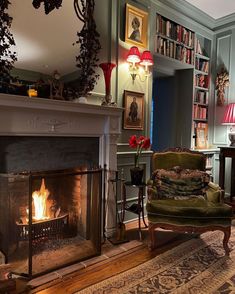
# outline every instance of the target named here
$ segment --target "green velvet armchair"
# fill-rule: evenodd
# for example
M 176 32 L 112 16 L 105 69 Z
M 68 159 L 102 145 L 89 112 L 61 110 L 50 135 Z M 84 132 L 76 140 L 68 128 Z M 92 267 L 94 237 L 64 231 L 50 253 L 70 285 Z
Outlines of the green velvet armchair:
M 231 231 L 232 209 L 229 205 L 223 203 L 224 191 L 217 185 L 210 181 L 210 176 L 205 172 L 206 157 L 203 153 L 183 148 L 173 148 L 160 152 L 153 153 L 152 162 L 152 176 L 148 183 L 148 199 L 146 207 L 149 226 L 149 250 L 156 248 L 156 239 L 157 233 L 154 229 L 161 228 L 180 232 L 191 233 L 202 233 L 207 231 L 220 230 L 224 232 L 223 246 L 227 255 L 229 254 L 228 242 L 230 237 Z

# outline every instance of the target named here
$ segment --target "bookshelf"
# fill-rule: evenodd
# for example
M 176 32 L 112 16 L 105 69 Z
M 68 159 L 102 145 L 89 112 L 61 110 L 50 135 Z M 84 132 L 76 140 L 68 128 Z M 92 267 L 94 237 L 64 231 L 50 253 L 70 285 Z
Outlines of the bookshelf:
M 209 146 L 208 133 L 208 122 L 209 102 L 210 82 L 210 78 L 209 74 L 210 70 L 211 41 L 202 36 L 198 34 L 195 34 L 195 55 L 194 78 L 193 105 L 193 121 L 192 130 L 193 136 L 191 145 L 196 149 L 201 149 L 200 144 L 197 143 L 200 141 L 197 134 L 199 133 L 198 130 L 204 130 L 205 138 L 204 137 L 205 143 L 203 148 L 207 148 Z
M 171 94 L 175 96 L 175 106 L 178 110 L 176 116 L 177 127 L 174 126 L 173 118 L 171 121 L 173 129 L 176 135 L 174 144 L 180 146 L 198 150 L 206 154 L 207 158 L 207 168 L 213 175 L 213 157 L 215 153 L 211 148 L 209 141 L 210 97 L 210 78 L 212 47 L 212 40 L 162 15 L 156 12 L 156 32 L 154 42 L 154 47 L 157 66 L 164 69 L 164 67 L 174 71 L 174 76 L 175 87 Z M 164 89 L 164 82 L 166 86 L 166 77 L 164 81 L 159 81 L 158 96 L 167 97 L 169 90 Z M 161 113 L 158 113 L 158 118 L 162 121 L 158 124 L 162 126 L 166 124 L 165 119 L 161 117 Z M 167 147 L 168 141 L 164 141 L 159 147 L 163 146 Z M 164 107 L 168 108 L 170 103 L 166 103 Z M 169 85 L 173 85 L 169 78 Z M 183 111 L 187 109 L 187 113 Z M 205 150 L 209 150 L 207 153 Z

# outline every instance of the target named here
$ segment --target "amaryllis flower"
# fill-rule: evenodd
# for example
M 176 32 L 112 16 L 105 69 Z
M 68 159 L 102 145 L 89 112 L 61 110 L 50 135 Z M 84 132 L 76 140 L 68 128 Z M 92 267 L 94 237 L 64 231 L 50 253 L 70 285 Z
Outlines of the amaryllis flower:
M 139 159 L 142 152 L 142 149 L 148 149 L 150 146 L 150 139 L 146 137 L 142 136 L 139 136 L 139 138 L 136 137 L 136 135 L 132 135 L 129 139 L 129 146 L 132 148 L 136 148 L 135 161 L 135 167 L 138 167 L 139 163 Z
M 150 138 L 145 138 L 144 142 L 142 147 L 145 149 L 148 149 L 150 146 Z
M 137 139 L 136 135 L 134 135 L 130 137 L 129 140 L 129 146 L 132 148 L 136 148 L 137 146 Z

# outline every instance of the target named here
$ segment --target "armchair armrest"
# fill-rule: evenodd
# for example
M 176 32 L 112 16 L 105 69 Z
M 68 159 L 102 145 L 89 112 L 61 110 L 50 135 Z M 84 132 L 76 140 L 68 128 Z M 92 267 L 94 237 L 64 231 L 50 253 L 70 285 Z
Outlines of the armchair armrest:
M 208 201 L 216 203 L 223 203 L 224 201 L 224 190 L 221 189 L 219 185 L 212 182 L 209 182 L 208 187 L 206 191 L 207 201 Z

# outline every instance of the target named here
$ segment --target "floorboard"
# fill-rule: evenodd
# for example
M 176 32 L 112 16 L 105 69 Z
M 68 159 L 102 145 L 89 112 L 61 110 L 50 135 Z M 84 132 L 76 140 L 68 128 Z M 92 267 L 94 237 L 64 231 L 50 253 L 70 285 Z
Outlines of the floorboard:
M 147 246 L 148 232 L 146 228 L 142 232 L 143 239 L 141 245 L 137 247 L 120 254 L 118 254 L 103 261 L 98 262 L 92 265 L 62 277 L 61 279 L 57 279 L 53 281 L 42 285 L 33 289 L 26 289 L 26 282 L 21 280 L 17 281 L 17 293 L 44 294 L 64 294 L 66 293 L 71 294 L 110 277 L 134 267 L 154 257 L 159 254 L 168 250 L 189 239 L 190 237 L 186 235 L 169 232 L 158 231 L 158 247 L 154 251 L 150 252 Z M 129 240 L 138 240 L 138 231 L 136 222 L 132 222 L 126 226 L 126 235 Z M 102 247 L 102 252 L 108 255 L 109 251 L 116 247 L 107 240 Z

